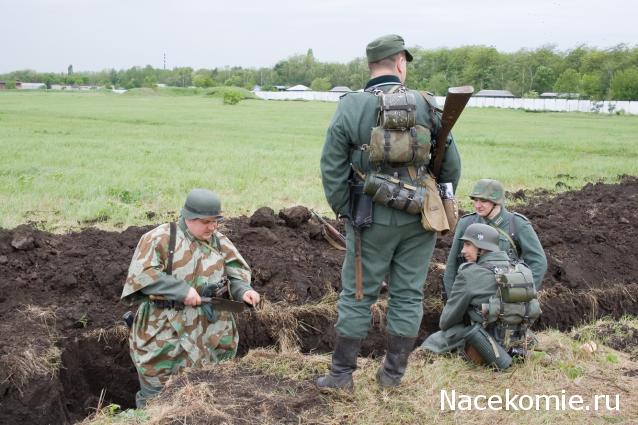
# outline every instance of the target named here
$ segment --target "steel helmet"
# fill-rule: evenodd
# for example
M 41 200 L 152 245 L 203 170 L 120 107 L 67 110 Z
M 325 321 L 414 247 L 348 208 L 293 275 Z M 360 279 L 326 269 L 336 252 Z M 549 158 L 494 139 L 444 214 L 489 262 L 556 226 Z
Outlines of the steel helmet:
M 497 230 L 487 224 L 475 223 L 468 226 L 460 239 L 471 242 L 473 244 L 478 248 L 488 251 L 500 251 L 499 244 L 499 235 Z
M 472 199 L 478 198 L 490 201 L 498 205 L 503 205 L 505 198 L 505 191 L 503 185 L 499 181 L 491 179 L 480 179 L 475 185 L 469 196 Z
M 217 194 L 207 189 L 193 189 L 188 194 L 184 206 L 181 211 L 182 216 L 186 219 L 193 219 L 213 217 L 218 220 L 224 219 L 221 210 L 221 200 Z

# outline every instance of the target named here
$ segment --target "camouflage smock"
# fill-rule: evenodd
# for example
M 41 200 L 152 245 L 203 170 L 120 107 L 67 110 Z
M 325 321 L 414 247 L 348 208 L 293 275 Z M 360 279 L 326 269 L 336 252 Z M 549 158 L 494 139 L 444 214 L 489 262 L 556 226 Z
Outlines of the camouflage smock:
M 213 363 L 235 357 L 239 336 L 232 314 L 228 312 L 218 312 L 218 320 L 210 322 L 201 307 L 186 306 L 181 310 L 159 307 L 148 300 L 147 294 L 155 293 L 152 287 L 169 287 L 174 289 L 161 292 L 168 299 L 183 301 L 190 287 L 194 287 L 199 292 L 209 283 L 219 282 L 225 274 L 230 279 L 230 293 L 233 298 L 240 299 L 250 287 L 251 273 L 249 267 L 230 240 L 217 231 L 210 242 L 198 240 L 188 230 L 182 218 L 177 227 L 172 277 L 164 273 L 168 255 L 170 224 L 163 224 L 143 235 L 138 244 L 133 256 L 121 299 L 132 301 L 141 301 L 129 337 L 131 356 L 140 376 L 149 385 L 155 387 L 163 385 L 168 376 L 183 368 Z

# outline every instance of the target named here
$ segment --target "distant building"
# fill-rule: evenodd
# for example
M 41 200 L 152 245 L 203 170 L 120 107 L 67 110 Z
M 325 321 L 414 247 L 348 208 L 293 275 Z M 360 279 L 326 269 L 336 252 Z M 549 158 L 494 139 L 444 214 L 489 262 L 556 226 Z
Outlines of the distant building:
M 46 89 L 46 84 L 42 83 L 38 83 L 18 82 L 17 80 L 16 85 L 16 89 L 27 90 L 33 90 Z
M 310 91 L 311 89 L 306 86 L 302 85 L 296 85 L 287 89 L 286 91 Z
M 353 91 L 349 88 L 345 86 L 336 86 L 329 90 L 331 92 L 351 92 Z
M 6 82 L 4 81 L 0 81 L 0 90 L 2 90 L 6 89 Z
M 483 89 L 485 90 L 481 90 L 473 96 L 478 97 L 488 97 L 509 98 L 513 98 L 515 97 L 510 91 L 506 90 L 489 90 Z
M 547 98 L 568 99 L 577 99 L 581 96 L 580 95 L 579 93 L 571 93 L 549 92 L 545 92 L 540 95 L 540 98 Z
M 287 87 L 286 86 L 278 85 L 274 85 L 273 88 L 277 91 L 286 91 L 287 89 Z

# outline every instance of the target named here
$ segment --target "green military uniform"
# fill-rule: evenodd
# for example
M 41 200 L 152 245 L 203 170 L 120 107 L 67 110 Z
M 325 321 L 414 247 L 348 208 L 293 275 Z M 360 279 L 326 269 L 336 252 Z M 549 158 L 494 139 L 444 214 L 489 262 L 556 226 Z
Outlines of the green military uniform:
M 423 291 L 429 263 L 437 235 L 424 229 L 420 221 L 419 202 L 413 202 L 422 185 L 429 159 L 430 145 L 442 126 L 432 95 L 426 100 L 420 93 L 406 89 L 400 80 L 407 75 L 407 64 L 413 57 L 405 48 L 403 37 L 390 33 L 367 44 L 366 53 L 373 77 L 362 92 L 350 93 L 342 97 L 328 129 L 320 163 L 324 191 L 331 208 L 340 216 L 349 218 L 346 228 L 346 253 L 342 269 L 340 297 L 337 306 L 338 314 L 335 344 L 330 372 L 316 380 L 320 389 L 354 390 L 352 373 L 356 368 L 357 353 L 371 326 L 371 306 L 376 302 L 382 282 L 389 275 L 387 326 L 388 337 L 386 354 L 376 377 L 381 389 L 399 385 L 406 369 L 409 355 L 413 348 L 423 315 Z M 455 189 L 460 176 L 460 159 L 454 140 L 449 136 L 439 181 L 452 184 Z M 386 200 L 377 197 L 381 188 L 370 198 L 371 193 L 351 196 L 351 181 L 387 176 L 394 181 L 394 188 L 385 187 Z M 356 199 L 366 202 L 377 199 L 372 208 L 372 218 L 368 213 L 351 217 L 351 202 Z M 409 141 L 412 157 L 393 156 L 392 151 L 404 134 Z M 361 264 L 362 298 L 357 300 L 355 270 L 356 264 Z M 400 191 L 408 184 L 414 192 L 401 199 Z M 355 261 L 355 247 L 360 247 L 361 263 Z M 356 231 L 352 225 L 354 217 L 362 223 Z M 402 111 L 392 118 L 385 111 Z M 417 214 L 407 214 L 408 207 Z M 354 186 L 358 191 L 363 184 Z
M 225 276 L 229 279 L 231 297 L 241 300 L 245 292 L 250 289 L 251 273 L 249 267 L 230 240 L 217 231 L 209 241 L 196 239 L 187 228 L 185 221 L 181 216 L 177 226 L 172 275 L 167 275 L 164 271 L 167 265 L 169 238 L 169 224 L 163 224 L 143 235 L 138 244 L 132 259 L 121 299 L 140 302 L 129 337 L 130 353 L 139 375 L 141 390 L 137 395 L 138 407 L 143 406 L 147 398 L 157 393 L 171 374 L 184 368 L 214 363 L 235 357 L 238 341 L 238 333 L 232 314 L 224 311 L 217 312 L 216 320 L 209 320 L 203 308 L 186 306 L 182 309 L 166 308 L 149 301 L 148 295 L 159 295 L 168 300 L 184 301 L 191 286 L 200 292 L 206 285 L 220 282 Z
M 499 234 L 499 246 L 501 250 L 506 252 L 513 260 L 522 259 L 532 271 L 535 286 L 537 290 L 541 287 L 543 278 L 547 270 L 547 262 L 545 254 L 538 237 L 529 220 L 521 214 L 509 212 L 502 204 L 498 215 L 491 220 L 481 217 L 476 213 L 465 215 L 459 221 L 456 228 L 452 245 L 448 257 L 443 279 L 445 292 L 450 296 L 459 265 L 459 256 L 463 245 L 460 239 L 469 225 L 475 223 L 484 223 L 501 230 Z M 515 220 L 514 226 L 515 232 L 514 238 L 509 238 L 502 233 L 510 234 L 510 220 Z M 510 239 L 514 240 L 520 255 L 517 256 L 516 251 L 511 244 Z
M 366 337 L 371 321 L 370 306 L 376 302 L 380 286 L 388 272 L 390 276 L 387 327 L 390 333 L 402 336 L 416 336 L 422 319 L 423 286 L 436 239 L 436 233 L 426 231 L 422 228 L 419 215 L 413 215 L 375 203 L 372 226 L 362 231 L 363 284 L 364 300 L 354 300 L 354 238 L 351 225 L 347 225 L 347 249 L 342 271 L 342 290 L 338 304 L 338 319 L 336 327 L 340 334 L 351 337 Z M 365 174 L 372 170 L 367 153 L 361 146 L 370 143 L 371 129 L 376 126 L 379 107 L 378 97 L 368 91 L 376 89 L 386 92 L 400 84 L 399 78 L 391 74 L 371 79 L 366 86 L 367 91 L 347 94 L 342 97 L 328 130 L 321 158 L 322 181 L 326 197 L 332 209 L 341 216 L 349 216 L 349 180 L 351 176 L 352 166 Z M 460 174 L 460 158 L 454 141 L 450 138 L 444 159 L 440 181 L 449 182 L 456 188 Z M 440 118 L 418 92 L 414 92 L 417 102 L 416 123 L 431 128 L 434 136 L 440 127 Z M 409 184 L 416 184 L 409 175 L 400 175 L 401 180 Z
M 494 273 L 484 266 L 488 264 L 507 269 L 509 262 L 508 255 L 502 251 L 488 252 L 480 256 L 477 263 L 465 263 L 460 266 L 446 304 L 442 312 L 439 323 L 441 330 L 429 336 L 423 344 L 422 348 L 438 353 L 443 353 L 464 347 L 466 335 L 472 330 L 475 323 L 482 323 L 481 307 L 483 303 L 488 303 L 491 296 L 497 292 L 497 285 Z

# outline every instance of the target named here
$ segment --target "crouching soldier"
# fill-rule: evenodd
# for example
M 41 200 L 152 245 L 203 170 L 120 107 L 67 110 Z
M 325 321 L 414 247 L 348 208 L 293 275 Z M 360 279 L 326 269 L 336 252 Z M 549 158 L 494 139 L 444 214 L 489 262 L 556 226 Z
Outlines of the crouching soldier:
M 531 348 L 533 337 L 527 328 L 540 316 L 540 307 L 537 300 L 532 271 L 523 263 L 511 263 L 507 253 L 499 249 L 499 235 L 497 230 L 486 224 L 475 223 L 468 226 L 461 238 L 463 242 L 462 254 L 467 261 L 459 267 L 449 299 L 442 312 L 439 325 L 441 330 L 429 336 L 422 345 L 423 349 L 438 353 L 444 353 L 460 349 L 473 361 L 500 369 L 506 369 L 512 364 L 512 356 L 525 356 L 526 350 Z
M 251 273 L 246 262 L 229 239 L 217 230 L 222 219 L 220 199 L 216 193 L 203 189 L 193 189 L 188 195 L 178 222 L 162 224 L 142 236 L 133 255 L 122 295 L 123 300 L 140 303 L 129 336 L 130 354 L 139 376 L 140 390 L 136 395 L 137 408 L 143 408 L 148 399 L 158 393 L 169 377 L 186 367 L 198 367 L 233 358 L 236 354 L 239 336 L 232 312 L 237 303 L 219 299 L 226 290 L 231 299 L 254 305 L 260 302 L 260 295 L 250 287 Z M 216 304 L 202 304 L 202 297 L 212 297 Z

